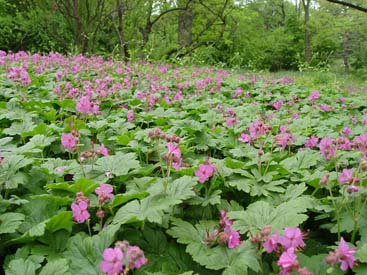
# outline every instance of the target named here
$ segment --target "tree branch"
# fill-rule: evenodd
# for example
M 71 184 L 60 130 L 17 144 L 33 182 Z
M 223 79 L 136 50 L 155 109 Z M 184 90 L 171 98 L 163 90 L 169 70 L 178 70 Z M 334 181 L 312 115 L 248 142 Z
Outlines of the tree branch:
M 360 6 L 347 2 L 339 0 L 326 0 L 326 1 L 337 4 L 349 7 L 353 9 L 354 9 L 367 13 L 367 8 Z

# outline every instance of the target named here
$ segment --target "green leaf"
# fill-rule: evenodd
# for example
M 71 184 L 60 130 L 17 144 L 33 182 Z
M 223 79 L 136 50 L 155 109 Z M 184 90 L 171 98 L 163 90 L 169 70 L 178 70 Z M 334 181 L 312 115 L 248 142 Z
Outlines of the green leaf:
M 129 202 L 120 208 L 116 213 L 113 219 L 113 224 L 121 225 L 124 224 L 138 221 L 138 217 L 140 213 L 140 205 L 139 201 L 135 200 L 130 202 Z
M 54 137 L 49 137 L 42 135 L 36 135 L 31 138 L 30 143 L 35 147 L 39 148 L 43 148 L 48 146 L 51 145 L 52 142 L 55 141 L 56 138 Z
M 208 205 L 215 205 L 220 204 L 221 200 L 221 196 L 219 195 L 223 192 L 220 190 L 213 190 L 210 194 L 205 197 L 201 197 L 197 196 L 189 200 L 189 204 L 194 205 L 200 205 L 204 207 L 205 207 Z
M 233 187 L 240 191 L 243 191 L 247 193 L 250 193 L 251 187 L 256 181 L 248 178 L 237 176 L 233 178 L 231 178 L 224 183 L 227 185 Z
M 65 259 L 59 259 L 48 262 L 45 266 L 44 266 L 39 274 L 40 275 L 71 275 L 71 273 L 67 271 L 69 270 L 68 261 Z
M 6 275 L 18 275 L 22 274 L 27 275 L 36 275 L 36 271 L 40 266 L 41 265 L 36 265 L 32 260 L 28 259 L 24 260 L 25 259 L 15 259 L 11 261 L 10 262 L 7 269 L 6 270 Z
M 366 243 L 360 248 L 359 248 L 355 255 L 358 260 L 363 263 L 367 263 L 367 245 Z
M 314 255 L 310 257 L 309 257 L 301 253 L 300 252 L 297 256 L 299 262 L 301 267 L 307 267 L 308 270 L 312 272 L 313 275 L 323 275 L 327 274 L 327 270 L 330 266 L 325 263 L 325 258 L 328 254 L 324 254 Z M 332 274 L 338 275 L 345 274 L 340 269 L 336 266 Z
M 46 222 L 42 222 L 42 223 L 37 224 L 30 228 L 28 232 L 29 236 L 33 237 L 36 236 L 40 236 L 44 235 L 46 226 Z
M 72 227 L 74 223 L 72 218 L 72 214 L 71 211 L 64 211 L 57 214 L 48 220 L 46 224 L 46 229 L 52 233 L 53 233 L 59 230 L 64 229 L 70 232 L 72 231 Z
M 247 268 L 250 268 L 256 272 L 260 270 L 260 267 L 257 258 L 256 248 L 248 241 L 244 242 L 239 246 L 233 249 L 230 249 L 224 246 L 217 246 L 213 248 L 208 247 L 204 242 L 208 233 L 213 231 L 216 226 L 216 222 L 212 221 L 202 221 L 194 227 L 193 225 L 185 221 L 178 219 L 172 219 L 173 226 L 166 232 L 171 236 L 178 239 L 178 242 L 187 245 L 186 251 L 192 256 L 195 261 L 209 269 L 218 270 L 224 269 L 223 274 L 228 274 L 236 275 L 247 274 Z
M 317 164 L 322 158 L 321 154 L 318 152 L 313 151 L 309 150 L 304 150 L 299 152 L 298 151 L 296 155 L 295 156 L 287 158 L 280 163 L 283 167 L 289 171 L 294 172 L 299 172 L 299 170 L 308 169 L 313 166 L 316 166 Z
M 195 195 L 193 188 L 197 183 L 194 177 L 184 176 L 168 183 L 167 190 L 164 192 L 164 184 L 161 180 L 149 186 L 148 191 L 151 195 L 143 199 L 139 202 L 135 201 L 129 203 L 119 209 L 114 218 L 114 223 L 121 224 L 128 222 L 139 220 L 142 221 L 146 220 L 161 224 L 164 213 L 169 210 L 173 206 L 179 204 Z
M 120 152 L 119 152 L 115 155 L 99 158 L 96 162 L 95 167 L 104 173 L 108 171 L 109 172 L 116 176 L 121 176 L 129 174 L 131 170 L 140 168 L 140 166 L 139 162 L 136 158 L 136 154 L 134 153 L 127 153 L 127 154 Z
M 11 126 L 10 127 L 3 130 L 4 133 L 10 136 L 19 135 L 20 135 L 23 133 L 25 133 L 33 130 L 36 126 L 29 117 L 25 117 L 27 118 L 20 122 L 13 122 Z
M 115 239 L 114 237 L 118 227 L 114 226 L 109 226 L 98 234 L 91 237 L 83 233 L 79 233 L 71 238 L 70 238 L 67 246 L 67 250 L 64 254 L 65 258 L 69 260 L 70 264 L 70 268 L 69 270 L 71 274 L 86 275 L 96 275 L 100 274 L 99 265 L 102 259 L 103 250 L 111 245 Z
M 33 163 L 33 159 L 27 158 L 24 156 L 20 155 L 8 154 L 4 154 L 5 159 L 4 164 L 0 166 L 0 185 L 4 184 L 6 189 L 12 189 L 17 188 L 18 184 L 25 184 L 28 178 L 26 174 L 18 171 L 22 168 L 27 166 Z
M 99 185 L 99 184 L 89 179 L 84 178 L 80 178 L 73 184 L 69 184 L 68 182 L 56 183 L 47 184 L 45 187 L 49 189 L 62 190 L 68 191 L 75 194 L 78 192 L 82 192 L 85 194 L 83 195 L 88 195 L 94 191 Z
M 20 213 L 7 213 L 0 215 L 0 234 L 11 233 L 17 232 L 16 231 L 22 223 L 24 221 L 25 215 L 24 215 Z
M 197 183 L 197 181 L 195 177 L 184 176 L 179 178 L 168 184 L 167 190 L 167 194 L 170 199 L 172 200 L 171 204 L 173 205 L 178 204 L 187 199 L 194 196 L 195 194 L 193 190 L 193 188 Z
M 286 227 L 295 227 L 307 220 L 308 216 L 304 214 L 307 210 L 307 209 L 312 207 L 312 200 L 307 197 L 299 197 L 283 203 L 282 203 L 276 207 L 265 201 L 258 201 L 249 205 L 245 211 L 237 211 L 229 212 L 228 215 L 230 218 L 235 220 L 233 227 L 243 233 L 249 232 L 255 234 L 261 230 L 266 225 L 271 225 L 272 231 L 276 231 L 281 232 Z
M 125 203 L 134 199 L 142 199 L 149 195 L 149 193 L 147 192 L 140 192 L 142 193 L 132 194 L 119 194 L 115 195 L 113 199 L 110 203 L 109 206 L 113 207 L 113 208 L 121 205 Z

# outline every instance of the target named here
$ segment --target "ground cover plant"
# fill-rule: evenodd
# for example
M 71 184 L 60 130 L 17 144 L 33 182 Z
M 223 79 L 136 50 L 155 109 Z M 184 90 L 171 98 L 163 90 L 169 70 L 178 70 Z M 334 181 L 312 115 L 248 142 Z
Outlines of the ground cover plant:
M 46 56 L 0 52 L 0 240 L 1 266 L 8 275 L 85 274 L 229 274 L 367 274 L 367 211 L 366 202 L 367 138 L 366 89 L 356 87 L 324 86 L 314 90 L 298 84 L 289 78 L 274 79 L 257 75 L 243 75 L 224 70 L 192 67 L 182 68 L 144 63 L 122 63 L 95 57 L 74 56 L 68 57 L 53 53 Z

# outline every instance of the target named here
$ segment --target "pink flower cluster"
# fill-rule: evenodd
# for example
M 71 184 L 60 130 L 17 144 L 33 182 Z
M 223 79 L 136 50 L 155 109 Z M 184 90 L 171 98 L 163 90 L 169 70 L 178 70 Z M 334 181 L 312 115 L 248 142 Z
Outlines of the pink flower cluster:
M 31 78 L 30 78 L 26 68 L 22 67 L 11 67 L 7 70 L 8 78 L 11 80 L 16 83 L 20 83 L 22 86 L 26 86 L 30 84 L 31 82 Z
M 87 197 L 86 198 L 82 192 L 78 192 L 76 195 L 76 201 L 71 204 L 71 206 L 73 218 L 77 223 L 83 223 L 90 218 L 90 213 L 88 212 L 89 204 L 89 200 Z
M 182 161 L 181 152 L 179 146 L 174 144 L 175 143 L 167 143 L 167 147 L 168 151 L 166 155 L 166 159 L 170 162 L 176 171 L 178 171 L 182 165 Z
M 288 131 L 287 130 L 285 126 L 281 126 L 280 129 L 280 134 L 276 135 L 274 138 L 274 143 L 282 147 L 282 149 L 285 149 L 285 147 L 291 145 L 294 141 L 295 143 L 295 139 L 293 135 L 293 134 Z
M 127 274 L 129 270 L 138 269 L 147 264 L 148 260 L 145 258 L 144 253 L 138 246 L 132 246 L 126 241 L 119 241 L 115 243 L 115 248 L 106 248 L 103 252 L 103 259 L 100 265 L 100 270 L 108 275 L 118 275 Z
M 80 97 L 79 101 L 76 105 L 76 109 L 81 113 L 89 114 L 92 115 L 92 114 L 97 115 L 100 113 L 99 108 L 99 102 L 95 100 L 93 101 L 91 100 L 89 96 L 83 96 L 81 97 Z
M 310 136 L 312 137 L 308 137 L 306 141 L 305 146 L 307 148 L 311 148 L 315 147 L 318 143 L 318 138 L 315 136 Z
M 223 113 L 223 115 L 226 119 L 226 126 L 233 126 L 237 124 L 238 122 L 236 115 L 236 113 L 235 113 L 233 108 L 228 108 L 227 111 L 227 113 Z
M 329 160 L 335 157 L 336 153 L 336 147 L 333 139 L 329 137 L 324 137 L 326 138 L 322 138 L 319 145 L 320 151 L 326 160 Z
M 74 131 L 70 133 L 63 133 L 61 137 L 61 143 L 62 145 L 66 150 L 73 151 L 76 149 L 79 139 L 78 137 L 78 133 Z
M 101 183 L 100 186 L 95 189 L 95 192 L 98 196 L 98 201 L 101 205 L 102 204 L 112 199 L 115 196 L 111 193 L 113 193 L 113 187 L 110 185 Z
M 114 197 L 113 192 L 113 187 L 110 185 L 101 183 L 100 186 L 95 189 L 95 193 L 98 195 L 98 199 L 99 207 L 96 213 L 97 218 L 101 220 L 100 221 L 102 224 L 102 220 L 105 214 L 103 208 L 102 209 L 103 204 L 110 200 Z
M 359 188 L 355 185 L 359 183 L 360 183 L 360 178 L 355 176 L 353 176 L 354 170 L 352 169 L 343 169 L 342 172 L 339 177 L 338 180 L 341 185 L 343 185 L 346 183 L 348 183 L 347 189 L 346 189 L 348 193 L 353 193 L 358 192 Z
M 355 257 L 352 255 L 356 252 L 356 248 L 349 248 L 346 242 L 344 240 L 342 236 L 338 247 L 333 251 L 329 252 L 329 255 L 325 258 L 325 262 L 334 266 L 335 264 L 340 263 L 340 269 L 343 271 L 347 271 L 349 267 L 351 270 L 354 266 L 355 262 Z
M 109 154 L 108 150 L 103 143 L 99 146 L 99 149 L 95 150 L 93 144 L 93 148 L 92 148 L 88 151 L 84 151 L 80 153 L 80 157 L 79 159 L 81 162 L 87 159 L 92 158 L 98 154 L 98 155 L 109 156 Z
M 215 171 L 215 165 L 211 164 L 208 159 L 205 163 L 200 165 L 198 169 L 198 170 L 195 171 L 195 175 L 199 180 L 200 183 L 203 183 L 212 176 Z
M 236 247 L 240 245 L 241 243 L 240 235 L 236 230 L 232 229 L 232 222 L 227 216 L 227 215 L 226 211 L 222 210 L 220 213 L 219 229 L 214 231 L 212 234 L 208 235 L 205 241 L 204 242 L 206 245 L 211 246 L 216 244 L 225 245 L 229 248 L 231 249 Z
M 320 93 L 320 92 L 316 90 L 314 91 L 309 95 L 307 99 L 312 103 L 319 99 Z
M 305 246 L 303 239 L 303 234 L 299 228 L 295 228 L 289 227 L 285 228 L 283 236 L 280 236 L 277 232 L 271 235 L 271 227 L 268 225 L 263 228 L 260 233 L 256 236 L 252 238 L 252 242 L 262 242 L 263 246 L 268 254 L 277 251 L 277 255 L 280 255 L 277 264 L 280 268 L 280 275 L 289 275 L 291 272 L 296 271 L 300 274 L 313 274 L 305 268 L 301 268 L 297 259 L 296 251 L 297 251 Z
M 246 132 L 242 132 L 238 140 L 244 143 L 247 143 L 269 133 L 273 127 L 265 125 L 263 121 L 259 120 L 255 120 L 248 128 L 249 135 Z
M 366 133 L 355 137 L 352 142 L 352 144 L 353 148 L 354 148 L 362 153 L 366 156 L 367 156 L 367 135 Z
M 276 110 L 280 110 L 281 109 L 283 105 L 283 101 L 280 99 L 278 100 L 276 100 L 272 105 Z

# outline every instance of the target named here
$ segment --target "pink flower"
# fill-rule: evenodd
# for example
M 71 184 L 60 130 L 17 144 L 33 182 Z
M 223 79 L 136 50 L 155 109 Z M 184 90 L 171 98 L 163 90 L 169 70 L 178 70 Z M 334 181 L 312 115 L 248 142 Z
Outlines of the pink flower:
M 330 112 L 332 109 L 332 107 L 328 105 L 324 104 L 320 104 L 319 107 L 322 111 L 326 112 Z
M 261 121 L 257 121 L 256 119 L 249 127 L 250 137 L 253 139 L 255 139 L 270 132 L 271 127 L 269 126 L 263 125 L 265 124 Z
M 287 275 L 295 269 L 298 269 L 299 265 L 296 254 L 294 252 L 295 248 L 294 247 L 290 247 L 287 251 L 283 252 L 280 257 L 277 263 L 277 265 L 281 267 L 281 275 Z
M 248 143 L 252 140 L 251 139 L 250 135 L 246 134 L 243 132 L 238 139 L 240 141 L 244 143 Z
M 276 101 L 271 105 L 277 110 L 280 110 L 283 105 L 283 101 L 280 99 Z
M 299 115 L 296 111 L 294 114 L 293 112 L 292 118 L 294 119 L 298 119 L 299 117 Z
M 92 112 L 92 108 L 90 98 L 86 96 L 82 96 L 79 100 L 79 101 L 76 106 L 76 108 L 79 112 L 88 114 Z
M 174 97 L 174 100 L 178 101 L 182 100 L 182 91 L 181 93 L 180 91 L 176 93 Z
M 344 127 L 342 131 L 343 134 L 348 136 L 349 135 L 352 133 L 351 129 L 348 127 Z
M 318 98 L 319 100 L 320 92 L 316 90 L 314 91 L 309 95 L 307 99 L 311 102 L 313 102 L 317 100 Z
M 144 265 L 145 265 L 149 262 L 148 261 L 145 257 L 143 251 L 137 246 L 128 246 L 126 252 L 126 257 L 128 264 L 129 269 L 137 269 Z
M 226 214 L 228 213 L 224 210 L 221 210 L 220 213 L 220 219 L 219 223 L 221 230 L 226 229 L 224 228 L 228 228 L 232 226 L 232 221 L 228 218 Z
M 274 143 L 282 147 L 282 149 L 285 149 L 286 146 L 292 144 L 290 143 L 294 142 L 294 138 L 292 134 L 288 133 L 283 133 L 274 137 Z
M 123 268 L 123 254 L 120 248 L 108 248 L 104 250 L 103 255 L 103 260 L 100 265 L 100 268 L 102 272 L 107 273 L 107 275 L 114 275 L 119 274 L 122 272 Z
M 329 264 L 334 264 L 338 262 L 341 263 L 340 267 L 342 271 L 347 271 L 348 268 L 352 269 L 354 265 L 355 259 L 353 255 L 356 251 L 356 249 L 354 248 L 349 248 L 347 244 L 344 240 L 342 236 L 338 247 L 333 251 L 329 252 L 329 254 L 325 259 L 325 261 Z
M 357 124 L 358 123 L 358 119 L 356 117 L 352 117 L 351 120 L 352 125 L 353 124 Z
M 310 136 L 312 137 L 307 138 L 305 145 L 306 148 L 312 148 L 316 146 L 318 142 L 318 138 L 314 136 Z
M 233 108 L 231 107 L 227 109 L 227 113 L 231 116 L 235 116 L 235 113 Z
M 321 140 L 319 146 L 321 152 L 327 161 L 328 160 L 332 159 L 336 154 L 336 149 L 334 143 L 333 145 L 334 140 L 331 138 L 327 137 L 322 139 Z
M 199 182 L 202 183 L 203 183 L 212 176 L 215 170 L 215 166 L 207 162 L 208 163 L 201 164 L 198 169 L 198 170 L 195 171 L 195 176 L 199 178 Z
M 350 185 L 346 188 L 346 191 L 349 193 L 355 193 L 359 191 L 358 187 L 352 184 Z
M 167 151 L 166 158 L 171 160 L 172 161 L 172 165 L 177 172 L 180 168 L 182 164 L 182 161 L 180 148 L 172 143 L 167 143 L 168 153 Z
M 361 134 L 353 139 L 352 143 L 353 147 L 366 155 L 367 155 L 367 134 Z
M 109 156 L 108 150 L 107 149 L 104 145 L 103 142 L 100 146 L 100 147 L 97 151 L 97 153 L 102 155 L 105 156 Z
M 133 111 L 128 111 L 127 116 L 128 123 L 129 122 L 134 122 L 135 120 L 134 114 Z
M 305 244 L 303 240 L 303 238 L 301 230 L 298 228 L 289 228 L 289 227 L 284 229 L 284 236 L 280 237 L 279 242 L 286 250 L 290 248 L 294 248 L 295 249 L 300 246 L 304 246 Z
M 235 117 L 228 117 L 230 118 L 226 118 L 226 125 L 229 126 L 233 126 L 237 124 L 238 122 L 237 118 Z
M 346 271 L 348 268 L 348 267 L 352 269 L 353 268 L 355 259 L 353 255 L 356 251 L 354 248 L 350 249 L 347 244 L 341 236 L 341 239 L 338 247 L 335 251 L 341 265 L 340 267 L 342 271 Z
M 351 183 L 353 182 L 353 169 L 343 169 L 342 173 L 341 174 L 338 179 L 340 184 L 344 184 L 348 182 Z
M 241 243 L 240 235 L 237 231 L 230 228 L 227 233 L 228 233 L 228 238 L 227 247 L 231 249 L 236 247 L 240 245 Z
M 351 147 L 351 143 L 348 138 L 342 137 L 340 137 L 336 139 L 336 144 L 338 149 L 345 150 L 350 150 L 352 146 Z
M 271 252 L 276 250 L 278 241 L 279 241 L 279 235 L 278 233 L 274 233 L 271 237 L 267 238 L 265 242 L 263 244 L 264 248 L 266 249 L 267 253 L 271 253 Z
M 67 133 L 69 134 L 63 133 L 61 137 L 61 143 L 65 149 L 72 151 L 76 149 L 76 146 L 78 142 L 78 138 L 73 135 L 73 133 Z
M 98 195 L 98 199 L 99 203 L 103 203 L 107 201 L 112 199 L 115 196 L 111 193 L 113 193 L 113 187 L 110 185 L 101 183 L 100 186 L 95 189 L 95 193 Z
M 87 202 L 85 201 L 80 201 L 76 203 L 74 201 L 71 205 L 72 212 L 74 220 L 78 223 L 83 223 L 90 218 L 90 213 L 89 215 L 88 208 L 89 206 Z

